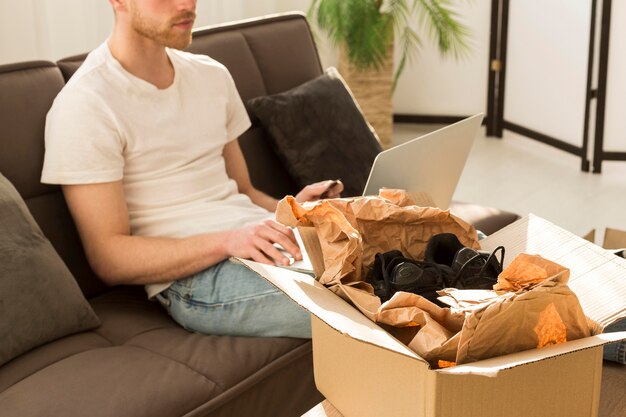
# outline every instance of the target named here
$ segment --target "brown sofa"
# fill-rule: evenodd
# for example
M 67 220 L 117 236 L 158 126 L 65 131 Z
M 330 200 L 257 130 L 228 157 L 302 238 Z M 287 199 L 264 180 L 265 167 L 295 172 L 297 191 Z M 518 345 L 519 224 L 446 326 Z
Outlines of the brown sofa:
M 94 330 L 71 335 L 35 348 L 0 367 L 0 416 L 151 416 L 298 416 L 323 399 L 314 386 L 310 341 L 272 337 L 262 339 L 201 335 L 187 332 L 174 323 L 158 303 L 148 302 L 143 288 L 126 286 L 107 288 L 94 275 L 87 263 L 77 234 L 59 187 L 40 184 L 39 180 L 44 151 L 43 132 L 46 114 L 55 96 L 84 59 L 83 55 L 54 63 L 41 61 L 0 66 L 0 172 L 14 184 L 41 228 L 69 268 L 102 324 Z M 210 55 L 229 67 L 244 100 L 289 89 L 322 74 L 322 69 L 308 25 L 301 14 L 288 14 L 196 31 L 190 51 Z M 239 139 L 255 186 L 277 197 L 296 192 L 296 186 L 266 142 L 261 127 L 253 127 Z M 486 232 L 492 232 L 516 219 L 515 215 L 472 205 L 456 205 L 457 212 Z

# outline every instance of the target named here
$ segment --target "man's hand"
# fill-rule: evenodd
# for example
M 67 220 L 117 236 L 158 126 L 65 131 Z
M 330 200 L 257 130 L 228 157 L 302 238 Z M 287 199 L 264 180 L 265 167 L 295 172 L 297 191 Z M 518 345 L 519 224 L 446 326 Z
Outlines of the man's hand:
M 340 193 L 343 191 L 344 187 L 340 180 L 326 180 L 306 186 L 297 194 L 295 198 L 297 202 L 301 203 L 309 201 L 315 201 L 324 198 L 336 198 L 340 197 Z
M 273 244 L 277 243 L 286 251 L 297 260 L 302 260 L 302 255 L 292 230 L 272 220 L 267 220 L 260 223 L 234 230 L 228 233 L 225 244 L 228 255 L 249 259 L 259 262 L 272 265 L 278 264 L 287 266 L 290 262 L 289 258 Z

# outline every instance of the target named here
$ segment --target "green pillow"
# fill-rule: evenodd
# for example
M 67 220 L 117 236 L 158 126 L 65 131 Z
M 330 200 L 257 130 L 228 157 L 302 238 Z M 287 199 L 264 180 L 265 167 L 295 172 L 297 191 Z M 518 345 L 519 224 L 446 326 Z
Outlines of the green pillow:
M 374 160 L 382 150 L 380 143 L 374 131 L 366 120 L 348 88 L 335 68 L 329 68 L 324 75 L 282 93 L 255 98 L 248 101 L 248 108 L 269 134 L 268 139 L 276 153 L 293 179 L 302 187 L 319 181 L 331 179 L 341 179 L 344 186 L 343 197 L 361 196 L 366 183 Z
M 0 174 L 0 363 L 1 365 L 31 349 L 64 336 L 94 328 L 100 325 L 100 321 L 86 300 L 72 275 L 38 226 L 18 192 L 8 180 Z

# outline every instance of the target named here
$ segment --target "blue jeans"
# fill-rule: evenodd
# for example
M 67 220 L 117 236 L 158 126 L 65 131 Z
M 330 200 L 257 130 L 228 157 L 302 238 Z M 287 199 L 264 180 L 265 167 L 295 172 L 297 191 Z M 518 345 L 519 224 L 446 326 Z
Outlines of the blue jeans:
M 618 342 L 612 343 L 604 346 L 603 357 L 606 360 L 617 362 L 622 364 L 626 364 L 626 339 Z M 605 328 L 604 333 L 613 332 L 626 331 L 626 319 L 622 319 L 618 321 Z
M 227 260 L 189 277 L 176 282 L 161 295 L 168 300 L 165 304 L 172 318 L 188 330 L 205 334 L 260 337 L 280 337 L 311 338 L 311 328 L 310 315 L 281 291 L 257 274 L 241 264 L 231 262 Z

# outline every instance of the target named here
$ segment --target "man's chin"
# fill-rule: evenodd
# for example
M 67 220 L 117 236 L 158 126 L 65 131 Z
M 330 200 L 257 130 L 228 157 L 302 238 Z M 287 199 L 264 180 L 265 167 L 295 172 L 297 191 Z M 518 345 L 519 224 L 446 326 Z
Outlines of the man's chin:
M 190 32 L 188 35 L 182 36 L 173 37 L 169 37 L 160 42 L 163 46 L 170 48 L 179 50 L 183 50 L 190 45 L 192 41 L 192 36 Z
M 191 30 L 182 32 L 181 31 L 173 32 L 175 31 L 162 32 L 143 30 L 135 28 L 136 32 L 140 35 L 157 43 L 164 47 L 175 49 L 182 50 L 189 46 L 192 40 L 192 34 Z

